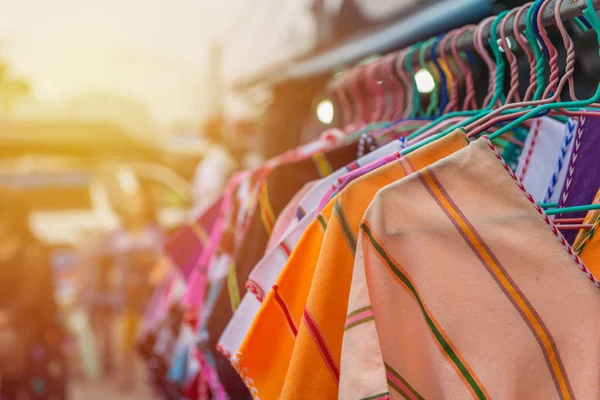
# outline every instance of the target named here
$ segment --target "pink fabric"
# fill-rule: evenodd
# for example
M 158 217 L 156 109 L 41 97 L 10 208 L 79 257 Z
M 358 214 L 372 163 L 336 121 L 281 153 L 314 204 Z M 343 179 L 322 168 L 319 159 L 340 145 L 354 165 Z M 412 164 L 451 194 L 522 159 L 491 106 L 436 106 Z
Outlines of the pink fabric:
M 227 184 L 224 195 L 219 217 L 215 223 L 210 236 L 209 242 L 202 253 L 197 266 L 193 271 L 190 277 L 182 302 L 184 307 L 189 307 L 196 308 L 201 307 L 205 294 L 207 279 L 205 268 L 207 268 L 209 260 L 211 260 L 219 242 L 224 228 L 224 221 L 223 216 L 228 214 L 231 205 L 235 189 L 239 184 L 242 179 L 246 176 L 247 172 L 234 174 Z
M 401 153 L 397 151 L 392 154 L 383 157 L 366 165 L 344 175 L 339 178 L 337 184 L 332 185 L 332 186 L 321 200 L 318 211 L 321 212 L 325 206 L 333 196 L 342 190 L 351 182 L 356 179 L 401 157 Z

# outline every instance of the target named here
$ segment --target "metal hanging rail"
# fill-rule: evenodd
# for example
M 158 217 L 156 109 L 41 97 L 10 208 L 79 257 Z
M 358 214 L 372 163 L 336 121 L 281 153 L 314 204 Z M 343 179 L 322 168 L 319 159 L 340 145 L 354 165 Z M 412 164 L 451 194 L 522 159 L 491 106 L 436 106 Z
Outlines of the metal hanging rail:
M 587 4 L 586 0 L 566 0 L 562 2 L 560 13 L 563 20 L 568 20 L 582 15 L 583 10 L 587 9 Z M 552 0 L 542 13 L 542 22 L 545 27 L 555 25 L 554 11 L 557 0 Z M 457 48 L 461 51 L 469 50 L 473 49 L 474 32 L 466 32 L 457 40 Z M 489 38 L 491 34 L 491 24 L 488 24 L 483 30 L 483 38 Z M 526 12 L 521 17 L 518 23 L 520 27 L 523 31 L 526 27 Z M 411 57 L 411 61 L 415 64 L 419 62 L 418 55 L 416 51 Z M 600 10 L 600 0 L 592 0 L 595 10 Z M 514 16 L 510 16 L 506 25 L 512 27 L 514 23 Z M 447 53 L 449 54 L 451 49 L 451 43 L 446 44 Z M 438 46 L 435 50 L 436 57 L 440 55 L 440 50 Z M 497 30 L 498 39 L 500 37 L 500 28 L 498 25 Z M 397 65 L 397 68 L 404 68 L 404 65 Z M 430 59 L 430 51 L 425 58 Z M 508 30 L 512 33 L 512 29 Z

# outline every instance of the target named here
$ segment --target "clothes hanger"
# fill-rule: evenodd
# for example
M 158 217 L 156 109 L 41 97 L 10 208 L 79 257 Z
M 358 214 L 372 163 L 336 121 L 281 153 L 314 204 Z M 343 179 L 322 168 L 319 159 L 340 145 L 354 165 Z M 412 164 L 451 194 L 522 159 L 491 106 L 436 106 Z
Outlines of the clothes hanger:
M 390 121 L 395 119 L 394 117 L 398 110 L 404 108 L 404 88 L 401 82 L 396 77 L 394 73 L 394 66 L 396 54 L 391 54 L 384 57 L 380 62 L 382 74 L 383 86 L 385 96 L 383 120 Z
M 469 30 L 476 29 L 476 25 L 468 25 L 459 29 L 452 39 L 451 45 L 451 49 L 454 59 L 461 70 L 465 80 L 465 97 L 463 102 L 462 111 L 472 110 L 477 108 L 475 97 L 474 79 L 471 70 L 462 59 L 460 54 L 458 52 L 458 41 L 461 35 Z
M 454 85 L 455 74 L 451 63 L 447 60 L 436 54 L 436 49 L 440 47 L 440 54 L 442 53 L 441 48 L 441 44 L 443 40 L 448 34 L 439 34 L 436 38 L 430 50 L 430 57 L 435 67 L 440 73 L 440 103 L 434 117 L 439 117 L 444 111 L 449 101 L 449 92 Z
M 481 110 L 461 111 L 447 114 L 435 120 L 431 123 L 415 132 L 407 137 L 408 143 L 413 143 L 418 139 L 426 137 L 428 138 L 410 146 L 415 149 L 423 146 L 428 143 L 446 135 L 456 129 L 453 118 L 458 117 L 472 117 L 466 120 L 468 122 L 475 119 L 473 116 L 481 116 L 491 111 L 492 105 L 500 96 L 502 89 L 502 84 L 504 64 L 498 51 L 495 55 L 496 59 L 496 64 L 492 61 L 482 44 L 483 41 L 482 36 L 483 30 L 488 24 L 492 23 L 492 32 L 500 19 L 496 15 L 485 19 L 476 26 L 474 33 L 474 39 L 475 49 L 484 60 L 484 64 L 496 72 L 488 72 L 495 79 L 490 79 L 488 85 L 492 85 L 493 96 L 489 99 L 488 103 L 490 103 Z M 435 132 L 449 123 L 453 122 L 453 128 L 444 130 L 444 132 L 431 136 Z M 458 124 L 459 127 L 466 123 L 462 118 Z
M 456 29 L 443 36 L 439 43 L 440 58 L 442 63 L 447 66 L 449 81 L 448 85 L 450 89 L 448 101 L 441 112 L 446 113 L 453 111 L 456 111 L 458 105 L 458 101 L 460 82 L 460 74 L 456 72 L 448 58 L 446 48 L 448 43 L 456 34 L 458 30 Z M 432 47 L 432 53 L 435 49 L 435 46 Z
M 437 42 L 436 37 L 432 37 L 424 42 L 423 45 L 420 46 L 418 55 L 419 63 L 420 67 L 428 72 L 433 78 L 435 83 L 432 91 L 429 96 L 429 104 L 427 109 L 423 110 L 421 102 L 420 107 L 420 111 L 421 115 L 428 117 L 432 116 L 434 111 L 439 105 L 439 87 L 442 81 L 441 76 L 443 72 L 439 70 L 437 71 L 442 73 L 435 74 L 430 70 L 428 65 L 425 59 L 425 55 L 427 51 L 430 47 L 434 48 L 435 43 Z M 436 75 L 440 75 L 440 80 L 436 82 Z
M 525 112 L 518 113 L 501 116 L 496 116 L 501 112 L 515 105 L 524 106 L 528 106 L 554 103 L 560 99 L 560 95 L 566 83 L 572 82 L 572 76 L 574 72 L 575 58 L 574 46 L 562 24 L 560 13 L 560 6 L 564 0 L 558 0 L 555 4 L 555 18 L 564 41 L 567 52 L 567 60 L 564 75 L 558 84 L 558 53 L 549 39 L 545 30 L 542 24 L 541 16 L 545 8 L 552 0 L 546 0 L 540 5 L 537 20 L 540 36 L 550 56 L 550 64 L 551 68 L 550 81 L 543 95 L 543 100 L 534 101 L 528 103 L 524 102 L 502 107 L 494 111 L 477 122 L 467 126 L 468 137 L 472 137 L 482 132 L 489 127 L 501 121 L 512 119 L 525 114 Z M 563 114 L 574 116 L 586 115 L 587 116 L 599 116 L 600 112 L 587 110 L 569 111 L 562 107 L 553 107 L 552 110 L 560 111 Z M 599 106 L 590 103 L 590 106 Z M 493 137 L 497 137 L 497 131 Z
M 505 98 L 503 93 L 504 75 L 504 60 L 497 48 L 497 37 L 496 33 L 499 22 L 503 20 L 509 11 L 504 11 L 495 17 L 492 17 L 491 36 L 489 40 L 490 46 L 492 51 L 495 56 L 495 62 L 489 55 L 485 48 L 483 37 L 483 29 L 476 30 L 476 39 L 474 43 L 480 54 L 481 54 L 491 73 L 489 77 L 488 86 L 488 92 L 484 100 L 483 105 L 493 107 L 498 103 L 503 102 Z
M 526 40 L 524 35 L 520 31 L 519 22 L 523 13 L 529 10 L 533 3 L 530 2 L 519 8 L 513 20 L 513 36 L 526 55 L 530 69 L 529 73 L 530 77 L 529 84 L 523 97 L 523 101 L 528 101 L 534 93 L 537 85 L 537 78 L 536 65 L 537 61 L 533 52 L 529 44 Z
M 373 62 L 365 67 L 365 85 L 372 97 L 370 104 L 372 104 L 372 107 L 369 113 L 367 108 L 365 108 L 365 119 L 368 124 L 372 123 L 376 121 L 380 121 L 384 113 L 383 111 L 385 94 L 383 93 L 382 82 L 379 78 L 379 70 L 380 64 L 376 62 Z
M 365 121 L 363 119 L 365 107 L 365 100 L 360 87 L 360 79 L 363 74 L 364 70 L 364 66 L 359 66 L 351 70 L 350 77 L 350 84 L 349 86 L 353 99 L 351 102 L 354 106 L 353 116 L 351 121 L 351 125 L 354 130 L 362 128 L 365 124 Z
M 415 138 L 432 129 L 436 129 L 443 122 L 455 117 L 472 117 L 466 121 L 476 120 L 472 116 L 480 116 L 490 112 L 492 108 L 491 105 L 488 105 L 481 110 L 465 111 L 461 111 L 447 114 L 435 120 L 407 137 L 409 144 Z M 498 17 L 488 17 L 478 24 L 475 30 L 474 42 L 477 42 L 481 37 L 483 29 L 489 24 L 494 22 Z M 450 129 L 429 138 L 410 147 L 412 149 L 417 149 L 435 140 L 456 129 L 454 127 Z M 476 49 L 485 62 L 488 67 L 492 66 L 493 62 L 489 63 L 489 57 L 481 46 L 475 46 Z M 496 86 L 494 89 L 494 103 L 499 96 L 500 96 L 501 86 Z M 499 70 L 504 69 L 504 65 L 501 61 L 496 63 L 495 67 Z M 498 75 L 503 76 L 503 71 L 496 71 L 496 76 Z M 461 122 L 459 128 L 464 122 Z M 500 58 L 500 54 L 496 57 Z
M 512 50 L 506 34 L 506 26 L 509 18 L 515 15 L 520 9 L 514 9 L 508 12 L 508 13 L 500 25 L 501 41 L 500 45 L 504 51 L 510 66 L 510 87 L 506 97 L 506 103 L 510 103 L 513 98 L 518 102 L 520 101 L 520 95 L 518 91 L 519 81 L 519 75 L 517 59 Z
M 471 123 L 466 126 L 465 131 L 468 132 L 467 136 L 472 137 L 482 132 L 491 126 L 505 120 L 513 119 L 518 116 L 523 115 L 533 106 L 552 103 L 560 99 L 560 94 L 568 76 L 573 74 L 574 63 L 567 62 L 565 74 L 557 87 L 559 77 L 557 60 L 558 54 L 550 43 L 550 49 L 546 48 L 550 54 L 549 62 L 551 67 L 551 71 L 548 85 L 544 91 L 541 100 L 535 100 L 528 102 L 521 102 L 506 104 Z M 546 6 L 551 0 L 543 0 L 539 7 L 533 7 L 529 10 L 536 9 L 537 13 L 536 17 L 538 24 L 542 25 L 541 17 Z M 550 42 L 548 38 L 545 34 L 545 29 L 541 26 L 539 30 L 544 41 Z M 526 110 L 519 110 L 510 114 L 501 115 L 505 111 L 524 107 Z M 538 85 L 534 98 L 537 97 L 537 92 L 542 91 L 543 87 Z M 574 54 L 569 54 L 567 58 L 569 60 L 571 56 L 574 57 Z M 540 54 L 539 49 L 537 54 Z
M 392 83 L 391 88 L 396 90 L 390 91 L 390 104 L 394 106 L 391 109 L 391 116 L 394 118 L 388 118 L 388 120 L 395 120 L 403 116 L 406 105 L 406 96 L 409 91 L 396 72 L 396 60 L 398 57 L 398 53 L 391 54 L 388 62 L 386 65 L 386 73 Z
M 412 64 L 412 56 L 415 51 L 421 46 L 422 46 L 422 42 L 412 45 L 407 51 L 404 56 L 404 68 L 408 75 L 410 82 L 410 86 L 412 89 L 412 106 L 410 109 L 410 113 L 405 114 L 410 117 L 416 117 L 421 109 L 420 95 L 419 94 L 416 83 L 415 75 Z
M 597 85 L 596 93 L 591 98 L 583 100 L 560 102 L 553 104 L 544 104 L 535 108 L 524 115 L 511 122 L 501 129 L 493 134 L 499 136 L 504 132 L 501 132 L 512 125 L 516 125 L 524 120 L 547 110 L 561 108 L 575 108 L 588 106 L 597 102 L 600 98 L 600 85 Z M 597 15 L 592 0 L 586 0 L 587 7 L 583 11 L 583 15 L 587 18 L 596 34 L 598 43 L 600 46 L 600 20 Z M 548 215 L 552 215 L 573 213 L 600 209 L 600 204 L 585 205 L 561 208 L 557 208 L 544 211 Z M 561 3 L 561 0 L 556 3 Z M 490 140 L 492 135 L 489 135 Z
M 346 92 L 346 82 L 349 78 L 345 74 L 340 76 L 334 81 L 335 91 L 336 96 L 340 105 L 342 113 L 342 129 L 347 126 L 350 122 L 351 116 L 351 112 L 349 103 L 348 98 Z

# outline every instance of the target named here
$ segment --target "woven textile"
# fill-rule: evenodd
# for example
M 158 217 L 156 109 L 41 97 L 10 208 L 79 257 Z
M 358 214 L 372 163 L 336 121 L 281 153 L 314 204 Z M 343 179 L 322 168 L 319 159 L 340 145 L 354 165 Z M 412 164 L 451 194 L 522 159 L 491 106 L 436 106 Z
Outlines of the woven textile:
M 549 117 L 542 118 L 533 120 L 530 132 L 524 147 L 516 170 L 516 174 L 523 183 L 525 187 L 535 200 L 541 202 L 546 196 L 548 187 L 548 183 L 551 179 L 561 153 L 561 149 L 566 132 L 565 125 Z
M 303 314 L 282 393 L 281 399 L 294 399 L 298 396 L 332 398 L 337 397 L 337 386 L 339 379 L 339 367 L 342 341 L 356 247 L 356 240 L 363 215 L 378 190 L 387 185 L 433 163 L 469 144 L 461 131 L 457 131 L 434 143 L 367 174 L 347 186 L 338 196 L 333 206 L 333 214 L 329 219 Z
M 296 335 L 305 329 L 304 310 L 313 279 L 313 275 L 321 254 L 333 255 L 340 252 L 348 251 L 342 235 L 341 244 L 345 247 L 322 247 L 325 234 L 329 229 L 327 221 L 336 221 L 336 201 L 331 201 L 310 225 L 295 248 L 272 290 L 268 294 L 236 357 L 235 366 L 246 381 L 254 395 L 263 399 L 278 398 L 282 395 L 283 385 L 291 358 Z M 457 132 L 442 140 L 409 155 L 402 163 L 393 163 L 364 177 L 369 183 L 367 189 L 358 191 L 362 197 L 359 202 L 364 210 L 377 189 L 406 175 L 410 164 L 426 165 L 451 153 L 462 146 L 467 145 L 463 133 Z M 320 382 L 324 376 L 334 388 L 326 394 L 336 393 L 335 384 L 318 351 L 315 358 L 319 365 L 303 361 L 306 366 L 322 367 L 326 375 L 319 373 L 314 380 Z M 346 308 L 345 304 L 341 310 L 342 320 Z M 338 296 L 343 299 L 343 290 Z M 341 332 L 339 332 L 339 341 L 341 345 Z M 339 245 L 340 241 L 335 241 L 335 246 Z M 343 261 L 345 255 L 339 254 Z M 351 284 L 348 278 L 347 288 Z M 341 229 L 337 225 L 335 230 Z
M 586 269 L 533 199 L 520 188 L 487 139 L 479 139 L 461 151 L 380 191 L 366 213 L 361 226 L 342 352 L 340 398 L 436 398 L 553 399 L 596 398 L 600 389 L 600 366 L 597 362 L 600 346 L 597 339 L 600 292 L 588 278 Z

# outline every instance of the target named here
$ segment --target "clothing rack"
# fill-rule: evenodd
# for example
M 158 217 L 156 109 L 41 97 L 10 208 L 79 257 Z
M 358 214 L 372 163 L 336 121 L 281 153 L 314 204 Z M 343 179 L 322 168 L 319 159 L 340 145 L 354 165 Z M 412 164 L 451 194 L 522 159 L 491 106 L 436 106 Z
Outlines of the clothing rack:
M 563 20 L 567 20 L 582 15 L 583 10 L 587 8 L 586 0 L 570 0 L 562 2 L 560 13 Z M 461 35 L 457 42 L 457 49 L 460 51 L 470 50 L 473 48 L 474 32 L 470 31 Z M 556 0 L 554 0 L 546 7 L 542 15 L 542 21 L 544 26 L 550 26 L 555 24 L 554 12 Z M 520 30 L 526 29 L 526 12 L 520 17 L 519 26 Z M 491 24 L 488 24 L 483 30 L 483 38 L 489 38 L 491 34 Z M 411 55 L 411 61 L 415 64 L 419 62 L 419 56 L 416 52 Z M 506 26 L 508 27 L 513 25 L 515 16 L 510 16 L 507 21 Z M 600 0 L 593 0 L 594 9 L 600 10 Z M 441 56 L 440 48 L 438 45 L 435 50 L 435 56 Z M 451 47 L 451 43 L 446 43 L 447 52 L 450 53 Z M 498 25 L 497 30 L 498 39 L 500 37 L 500 28 Z M 425 56 L 426 60 L 431 58 L 430 52 Z M 402 69 L 405 65 L 397 65 L 396 67 Z

